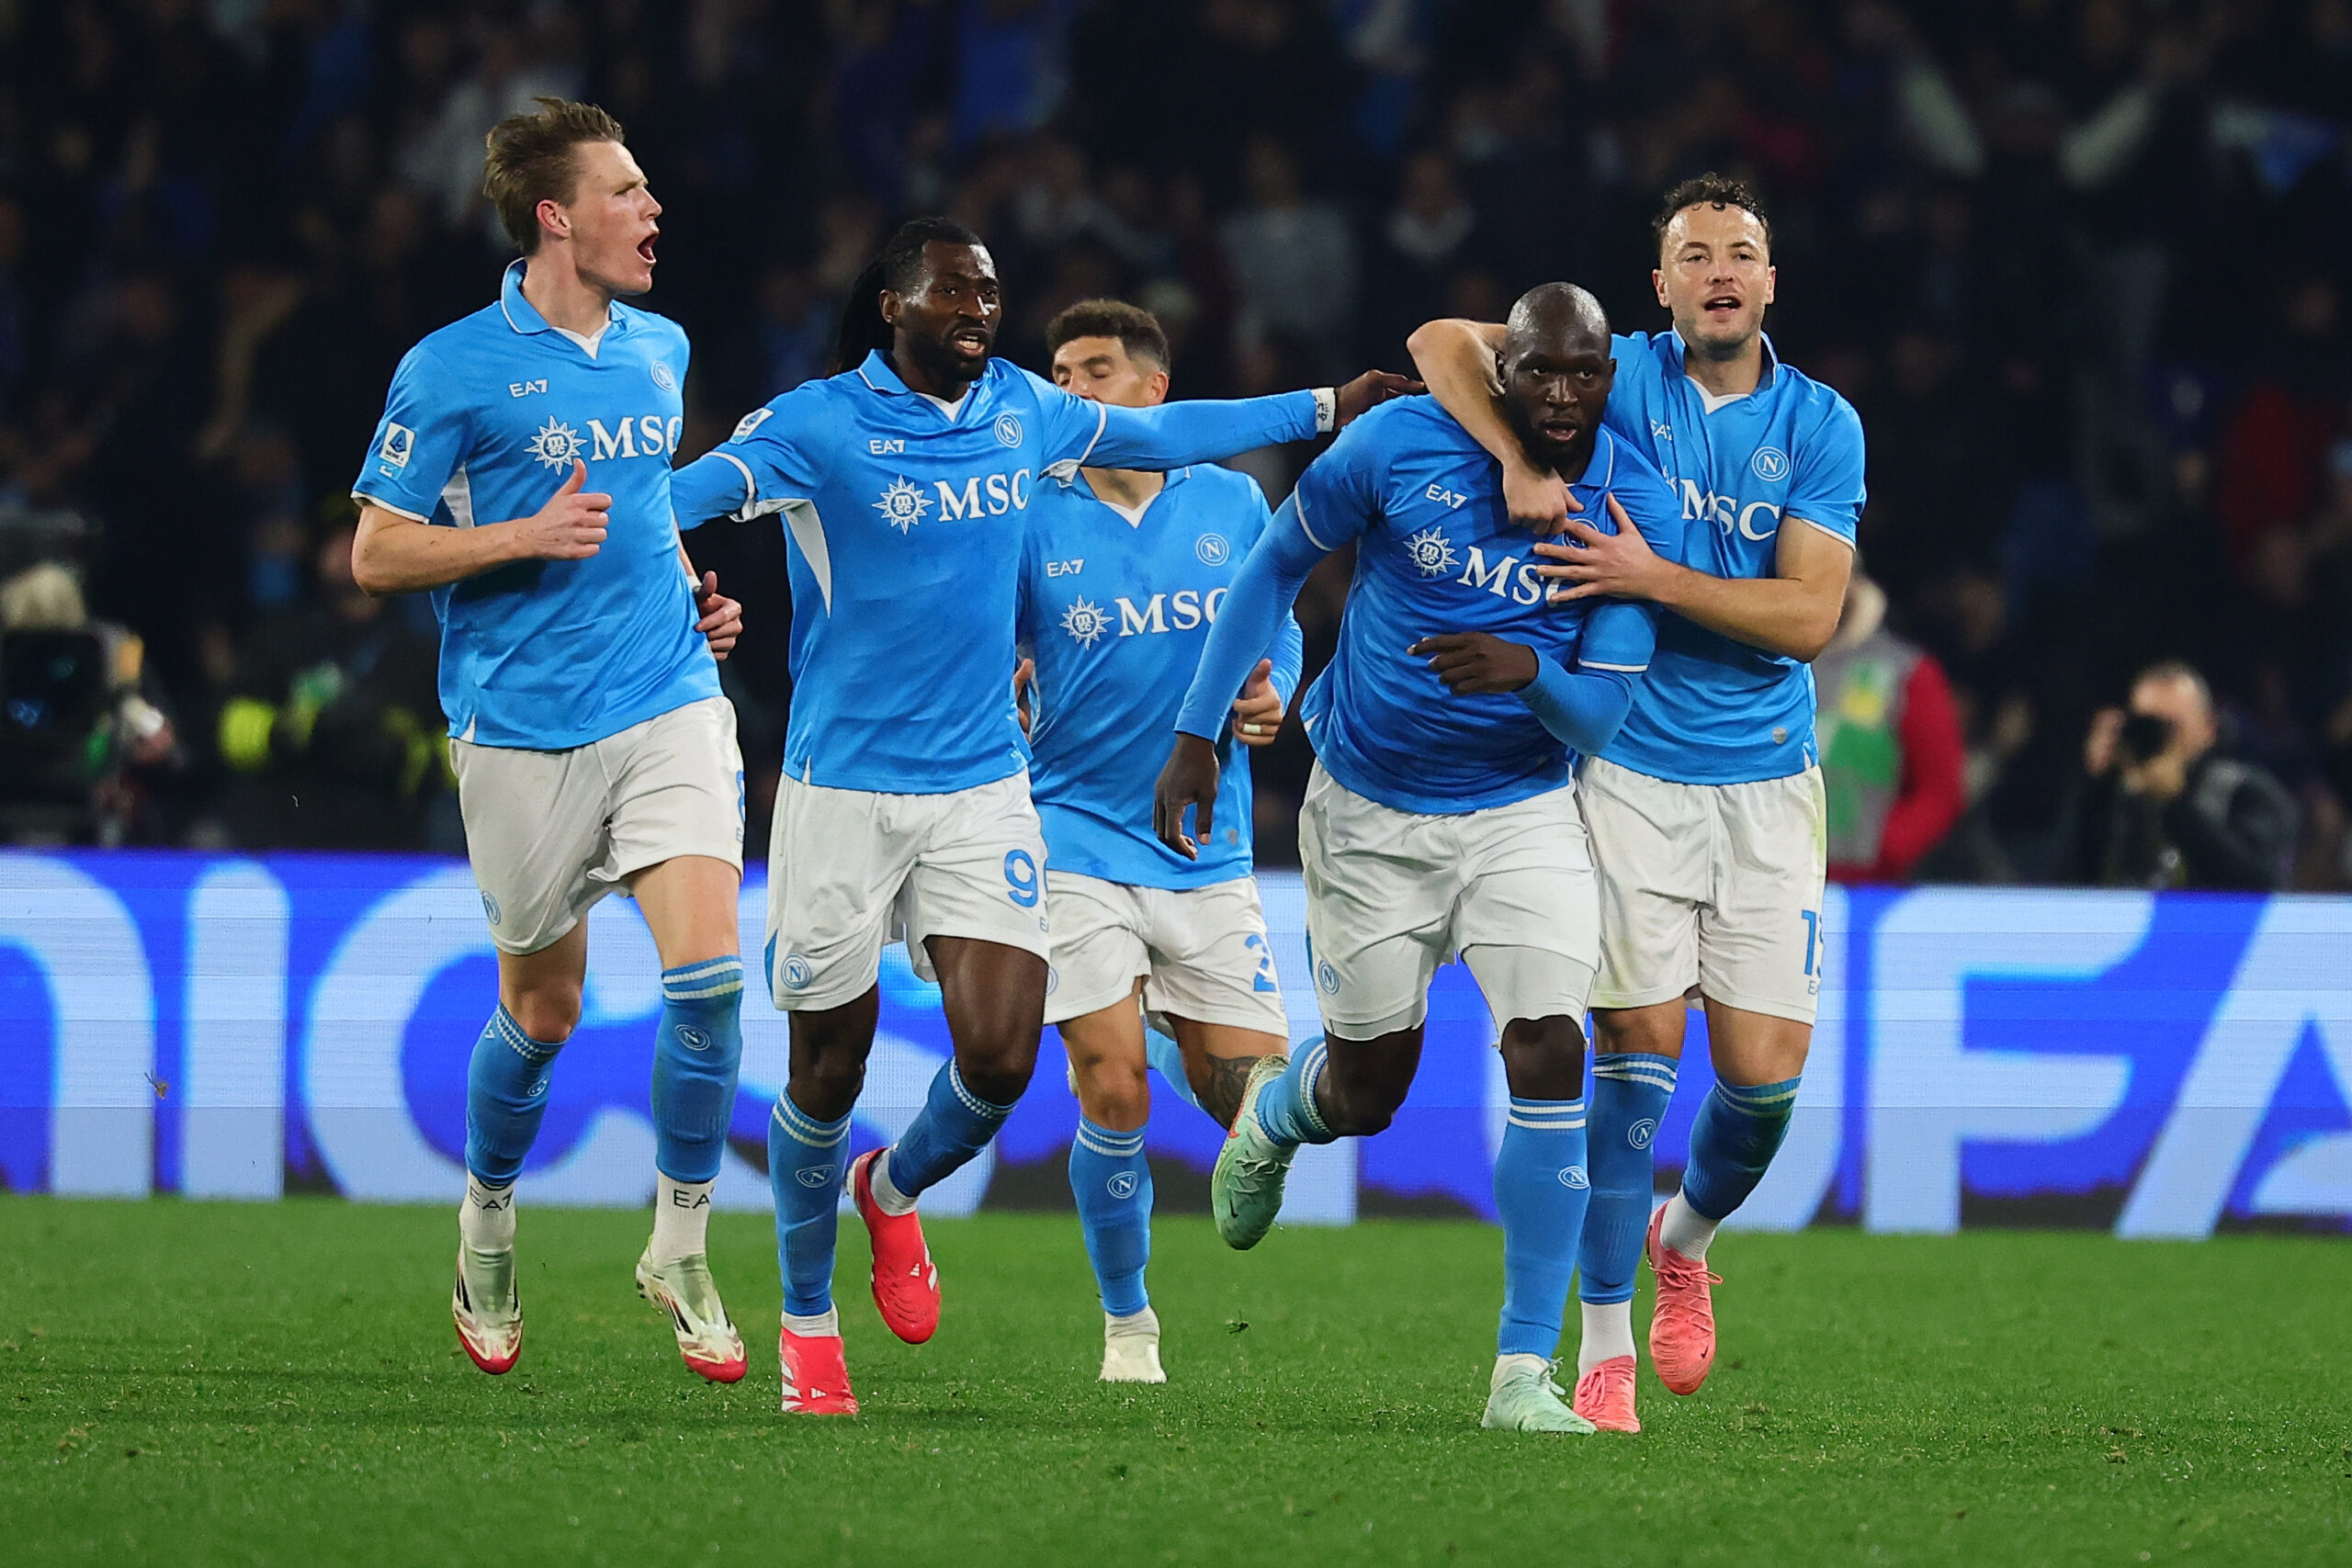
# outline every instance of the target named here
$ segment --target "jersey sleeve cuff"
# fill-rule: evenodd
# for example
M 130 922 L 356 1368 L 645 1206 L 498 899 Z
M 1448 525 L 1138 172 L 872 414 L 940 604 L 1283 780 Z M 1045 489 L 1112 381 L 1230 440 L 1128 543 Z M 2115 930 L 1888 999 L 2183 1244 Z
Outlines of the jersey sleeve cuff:
M 1631 674 L 1645 672 L 1648 667 L 1646 663 L 1637 665 L 1606 662 L 1591 660 L 1578 660 L 1578 668 L 1582 670 L 1592 670 L 1611 672 Z
M 425 523 L 431 521 L 428 517 L 361 491 L 355 490 L 351 494 L 353 501 L 363 507 L 371 506 L 413 522 Z
M 1792 517 L 1787 520 L 1801 523 L 1824 534 L 1851 550 L 1857 548 L 1857 540 L 1852 535 L 1840 532 L 1832 526 L 1802 517 Z

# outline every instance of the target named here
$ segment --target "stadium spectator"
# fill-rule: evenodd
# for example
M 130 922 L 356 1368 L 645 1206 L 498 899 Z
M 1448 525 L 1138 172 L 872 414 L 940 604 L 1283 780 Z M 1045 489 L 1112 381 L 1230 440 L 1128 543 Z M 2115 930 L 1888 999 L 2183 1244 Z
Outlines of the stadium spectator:
M 1902 883 L 1910 880 L 1914 866 L 1949 833 L 1965 807 L 1965 750 L 1944 672 L 1932 655 L 1886 627 L 1887 593 L 1858 566 L 1849 579 L 1838 628 L 1813 666 L 1818 698 L 1817 736 L 1827 805 L 1828 875 L 1842 883 Z
M 2277 779 L 2257 765 L 2217 755 L 2219 730 L 2212 695 L 2201 674 L 2185 663 L 2165 660 L 2143 671 L 2132 688 L 2127 708 L 2105 708 L 2095 716 L 2083 750 L 2086 787 L 2080 809 L 2077 874 L 2081 881 L 2101 886 L 2271 890 L 2282 886 L 2296 831 L 2295 803 Z

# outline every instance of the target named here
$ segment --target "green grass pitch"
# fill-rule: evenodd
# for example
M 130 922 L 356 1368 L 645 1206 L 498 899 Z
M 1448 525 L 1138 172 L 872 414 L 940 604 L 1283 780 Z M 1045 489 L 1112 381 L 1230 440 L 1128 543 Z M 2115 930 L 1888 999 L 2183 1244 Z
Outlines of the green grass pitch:
M 2340 1239 L 2258 1236 L 2173 1247 L 2015 1231 L 1916 1240 L 1832 1231 L 1720 1243 L 1722 1352 L 1707 1388 L 1678 1401 L 1643 1372 L 1644 1435 L 1573 1439 L 1479 1431 L 1499 1271 L 1498 1235 L 1471 1224 L 1399 1221 L 1278 1232 L 1251 1255 L 1227 1254 L 1198 1217 L 1160 1223 L 1152 1275 L 1171 1383 L 1116 1391 L 1094 1382 L 1100 1321 L 1072 1217 L 1004 1213 L 930 1227 L 946 1292 L 942 1332 L 922 1348 L 890 1339 L 864 1290 L 862 1233 L 844 1226 L 841 1295 L 863 1418 L 786 1420 L 775 1410 L 774 1251 L 763 1222 L 736 1215 L 714 1221 L 714 1261 L 751 1344 L 752 1374 L 735 1388 L 705 1387 L 678 1363 L 665 1324 L 635 1298 L 629 1272 L 647 1224 L 638 1213 L 526 1212 L 522 1225 L 527 1349 L 516 1371 L 493 1381 L 465 1362 L 446 1317 L 453 1215 L 302 1199 L 268 1206 L 78 1202 L 0 1198 L 0 1563 L 1450 1563 L 1577 1564 L 2352 1562 L 2352 1253 Z

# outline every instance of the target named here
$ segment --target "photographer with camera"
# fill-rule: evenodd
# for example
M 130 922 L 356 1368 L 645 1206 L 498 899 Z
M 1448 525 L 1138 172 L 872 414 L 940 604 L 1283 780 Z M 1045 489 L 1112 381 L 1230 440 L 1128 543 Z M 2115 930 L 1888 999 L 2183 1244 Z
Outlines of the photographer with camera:
M 2270 891 L 2283 885 L 2296 834 L 2296 807 L 2281 783 L 2259 766 L 2215 754 L 2219 729 L 2210 688 L 2199 671 L 2180 661 L 2164 661 L 2143 670 L 2132 685 L 2127 709 L 2105 708 L 2094 716 L 2083 753 L 2087 784 L 2078 814 L 2077 880 L 2100 886 Z

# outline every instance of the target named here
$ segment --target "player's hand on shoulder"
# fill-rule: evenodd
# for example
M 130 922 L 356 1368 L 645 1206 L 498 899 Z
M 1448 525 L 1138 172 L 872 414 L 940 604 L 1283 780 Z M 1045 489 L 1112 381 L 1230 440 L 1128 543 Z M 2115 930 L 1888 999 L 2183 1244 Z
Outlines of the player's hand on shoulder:
M 705 636 L 717 660 L 723 661 L 739 639 L 742 629 L 742 607 L 740 603 L 719 593 L 716 571 L 706 571 L 695 589 L 696 607 L 700 616 L 695 629 Z
M 1379 370 L 1370 370 L 1337 389 L 1335 402 L 1335 427 L 1343 428 L 1354 419 L 1373 408 L 1396 398 L 1418 394 L 1425 390 L 1423 383 L 1410 377 Z
M 1506 506 L 1511 524 L 1544 538 L 1563 534 L 1570 514 L 1583 510 L 1556 470 L 1516 460 L 1504 466 L 1502 476 Z
M 1198 859 L 1198 843 L 1207 840 L 1213 827 L 1213 813 L 1219 783 L 1219 767 L 1215 746 L 1204 738 L 1179 732 L 1155 787 L 1154 830 L 1162 843 L 1189 860 Z M 1193 834 L 1185 833 L 1183 819 L 1188 806 L 1194 810 Z
M 1246 747 L 1261 747 L 1274 743 L 1286 713 L 1283 700 L 1272 681 L 1272 660 L 1261 658 L 1232 706 L 1232 725 L 1235 741 Z
M 608 493 L 585 491 L 585 463 L 575 457 L 573 470 L 540 511 L 517 522 L 516 527 L 524 558 L 577 561 L 595 555 L 605 537 L 612 498 Z
M 1647 600 L 1656 597 L 1658 573 L 1668 565 L 1657 554 L 1612 494 L 1606 498 L 1607 510 L 1615 525 L 1614 533 L 1606 533 L 1579 518 L 1566 519 L 1566 543 L 1538 542 L 1532 552 L 1550 560 L 1534 568 L 1539 576 L 1567 586 L 1555 586 L 1547 595 L 1553 604 L 1600 597 Z
M 1455 695 L 1505 694 L 1516 692 L 1532 683 L 1540 671 L 1539 657 L 1532 648 L 1480 632 L 1436 635 L 1419 639 L 1407 650 L 1414 656 L 1425 658 L 1430 667 Z
M 1032 702 L 1035 668 L 1034 659 L 1023 657 L 1017 661 L 1012 682 L 1017 718 L 1024 737 L 1031 736 L 1034 719 Z

